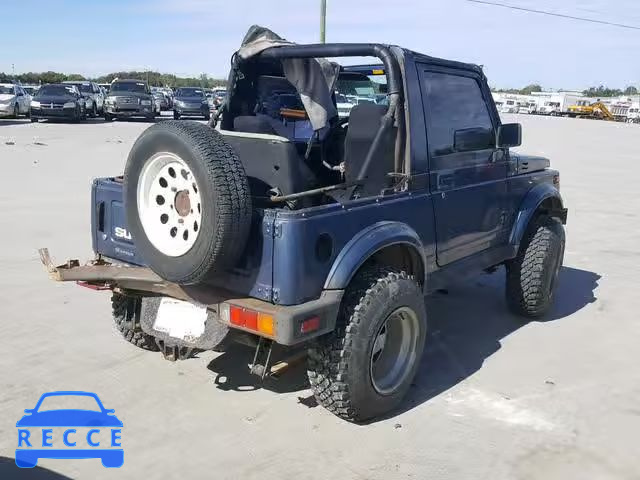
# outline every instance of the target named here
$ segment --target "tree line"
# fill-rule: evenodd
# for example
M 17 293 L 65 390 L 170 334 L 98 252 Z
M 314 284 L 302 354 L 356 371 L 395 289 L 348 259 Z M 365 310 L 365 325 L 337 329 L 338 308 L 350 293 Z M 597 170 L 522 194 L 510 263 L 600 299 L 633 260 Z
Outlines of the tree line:
M 624 89 L 609 88 L 602 85 L 595 87 L 591 87 L 581 92 L 586 96 L 591 97 L 615 97 L 625 95 L 638 95 L 639 92 L 637 88 L 633 86 L 629 86 Z M 533 92 L 542 92 L 543 90 L 541 86 L 537 84 L 532 84 L 520 89 L 513 88 L 511 89 L 496 89 L 493 91 L 507 93 L 529 95 Z
M 99 77 L 86 77 L 80 74 L 73 73 L 68 74 L 50 71 L 45 72 L 30 72 L 21 74 L 11 75 L 6 73 L 0 72 L 0 83 L 4 83 L 16 81 L 26 85 L 36 85 L 50 83 L 57 83 L 65 81 L 79 81 L 88 80 L 100 83 L 110 83 L 114 78 L 127 79 L 138 79 L 146 81 L 152 86 L 188 87 L 189 86 L 207 88 L 211 88 L 226 85 L 226 80 L 209 77 L 207 74 L 203 74 L 198 77 L 180 77 L 172 74 L 148 71 L 113 72 Z

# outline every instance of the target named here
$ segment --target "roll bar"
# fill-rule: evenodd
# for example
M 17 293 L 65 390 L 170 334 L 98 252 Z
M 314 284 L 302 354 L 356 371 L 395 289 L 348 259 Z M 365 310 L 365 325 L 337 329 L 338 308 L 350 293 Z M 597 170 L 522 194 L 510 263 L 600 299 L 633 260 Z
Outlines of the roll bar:
M 266 58 L 280 59 L 285 58 L 307 58 L 332 57 L 366 56 L 376 57 L 381 60 L 384 66 L 388 81 L 388 94 L 402 94 L 402 84 L 400 67 L 389 46 L 378 44 L 333 43 L 331 44 L 319 44 L 289 45 L 273 47 L 266 49 L 259 56 Z
M 357 182 L 365 179 L 369 170 L 376 151 L 379 147 L 380 141 L 385 131 L 392 127 L 395 120 L 398 127 L 398 137 L 396 141 L 395 164 L 397 170 L 402 163 L 403 150 L 401 145 L 405 137 L 402 103 L 402 96 L 403 90 L 400 66 L 389 46 L 378 44 L 366 44 L 335 43 L 329 44 L 288 45 L 272 47 L 265 50 L 259 55 L 263 58 L 273 59 L 294 58 L 321 58 L 363 56 L 370 56 L 379 58 L 383 63 L 388 82 L 389 108 L 382 120 L 380 127 L 364 162 L 357 176 Z

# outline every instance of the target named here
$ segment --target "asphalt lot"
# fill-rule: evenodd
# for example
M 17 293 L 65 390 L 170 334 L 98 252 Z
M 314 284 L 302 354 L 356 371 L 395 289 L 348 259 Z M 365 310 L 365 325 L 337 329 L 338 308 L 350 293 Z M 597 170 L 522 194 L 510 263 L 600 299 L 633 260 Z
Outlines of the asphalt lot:
M 90 183 L 93 177 L 121 174 L 131 145 L 148 122 L 57 124 L 0 119 L 0 164 L 3 168 L 0 208 L 0 336 L 6 340 L 0 362 L 0 478 L 94 479 L 109 478 L 209 478 L 394 479 L 591 480 L 640 478 L 640 347 L 640 294 L 639 158 L 640 126 L 587 120 L 510 115 L 505 119 L 523 123 L 523 151 L 548 156 L 561 174 L 561 187 L 569 213 L 567 249 L 555 307 L 546 320 L 523 325 L 505 309 L 502 272 L 475 279 L 427 299 L 431 336 L 417 381 L 401 411 L 386 419 L 362 426 L 345 423 L 311 402 L 302 370 L 261 386 L 245 371 L 252 352 L 241 348 L 231 354 L 202 353 L 195 359 L 172 364 L 157 353 L 142 352 L 120 338 L 112 325 L 108 294 L 49 281 L 39 261 L 36 248 L 48 246 L 56 260 L 90 258 Z M 16 422 L 47 390 L 92 390 L 123 420 L 124 467 L 107 471 L 98 460 L 41 460 L 35 471 L 19 470 L 12 464 L 17 441 Z

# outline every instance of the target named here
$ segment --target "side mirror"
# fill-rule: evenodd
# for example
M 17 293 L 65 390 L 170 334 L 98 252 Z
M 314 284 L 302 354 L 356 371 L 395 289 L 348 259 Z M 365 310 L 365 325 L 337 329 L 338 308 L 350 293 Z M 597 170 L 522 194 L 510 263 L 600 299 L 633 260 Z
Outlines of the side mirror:
M 113 414 L 115 413 L 115 409 L 106 409 L 105 408 L 104 413 L 109 414 Z
M 504 148 L 515 147 L 521 145 L 522 135 L 522 131 L 521 124 L 517 123 L 512 123 L 508 124 L 504 124 L 499 127 L 497 137 L 497 148 Z
M 488 149 L 495 147 L 495 135 L 493 129 L 489 129 L 480 127 L 478 128 L 471 128 L 456 130 L 454 133 L 454 150 L 457 152 L 462 152 Z
M 19 96 L 23 96 L 23 93 L 21 92 L 17 92 L 17 94 L 15 95 Z
M 30 414 L 34 412 L 34 410 L 32 409 L 26 409 L 25 408 L 24 413 Z

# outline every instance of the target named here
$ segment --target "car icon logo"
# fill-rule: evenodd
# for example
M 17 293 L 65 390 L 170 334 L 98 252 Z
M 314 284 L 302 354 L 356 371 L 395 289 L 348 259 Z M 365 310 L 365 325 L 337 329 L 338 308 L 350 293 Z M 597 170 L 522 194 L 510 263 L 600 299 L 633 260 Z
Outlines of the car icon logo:
M 15 424 L 18 429 L 18 443 L 15 454 L 15 464 L 21 468 L 34 468 L 40 458 L 70 459 L 100 458 L 104 467 L 117 468 L 122 466 L 124 459 L 123 449 L 121 443 L 122 422 L 114 415 L 114 410 L 105 408 L 96 393 L 82 391 L 56 391 L 43 394 L 33 409 L 25 409 L 25 415 Z M 83 408 L 67 408 L 66 403 L 81 404 Z M 65 408 L 51 408 L 65 402 Z

